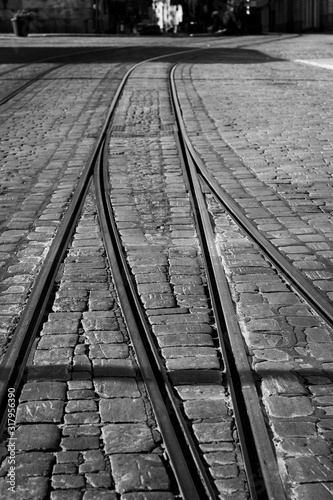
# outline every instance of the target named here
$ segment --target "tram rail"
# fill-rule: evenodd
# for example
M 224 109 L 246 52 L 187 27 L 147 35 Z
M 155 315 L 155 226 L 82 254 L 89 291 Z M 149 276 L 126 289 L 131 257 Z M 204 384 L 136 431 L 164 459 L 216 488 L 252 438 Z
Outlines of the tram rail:
M 0 396 L 1 432 L 6 424 L 8 397 L 7 396 L 9 387 L 18 394 L 27 361 L 34 341 L 40 330 L 42 322 L 54 284 L 55 278 L 66 251 L 92 180 L 93 171 L 103 164 L 103 149 L 115 108 L 130 75 L 138 65 L 138 63 L 128 70 L 116 92 L 93 152 L 81 176 L 68 209 L 63 218 L 44 263 L 33 288 L 0 367 Z M 163 368 L 152 339 L 147 337 L 145 348 L 140 337 L 143 329 L 148 337 L 148 327 L 138 306 L 138 299 L 131 298 L 131 307 L 125 293 L 120 291 L 124 314 L 127 319 L 132 339 L 147 388 L 152 400 L 167 452 L 170 458 L 179 489 L 184 499 L 192 500 L 206 497 L 210 499 L 216 498 L 216 494 L 190 434 L 172 393 L 172 389 Z M 113 252 L 109 239 L 110 223 L 104 222 L 105 242 L 114 275 L 120 280 L 119 268 L 112 254 Z M 95 174 L 95 182 L 99 186 L 105 182 L 102 174 Z M 110 207 L 106 206 L 104 193 L 104 201 L 99 202 L 101 210 L 110 212 Z M 145 350 L 149 345 L 151 352 L 149 361 Z M 111 217 L 101 214 L 101 222 Z M 121 283 L 117 283 L 120 290 L 127 287 Z M 161 394 L 162 391 L 167 394 L 167 403 Z M 132 314 L 133 304 L 136 304 L 136 314 Z M 171 417 L 167 406 L 173 407 Z M 98 198 L 103 201 L 103 194 Z M 102 186 L 98 191 L 103 191 Z
M 202 462 L 185 420 L 174 399 L 173 390 L 158 353 L 128 269 L 107 193 L 109 189 L 106 168 L 107 144 L 113 115 L 128 79 L 140 63 L 128 70 L 117 90 L 95 146 L 74 193 L 70 206 L 63 219 L 19 322 L 0 368 L 0 410 L 3 430 L 6 417 L 8 388 L 19 388 L 31 347 L 38 332 L 49 300 L 55 278 L 77 221 L 93 176 L 98 195 L 99 215 L 110 265 L 137 357 L 155 412 L 167 453 L 170 459 L 182 497 L 187 500 L 207 498 L 213 500 L 217 494 Z M 272 444 L 267 430 L 248 359 L 229 291 L 216 249 L 208 212 L 202 194 L 201 182 L 206 182 L 212 192 L 254 239 L 252 228 L 218 184 L 209 174 L 198 157 L 186 134 L 177 97 L 173 68 L 170 74 L 172 100 L 177 124 L 175 131 L 186 181 L 190 189 L 201 244 L 204 254 L 210 294 L 224 363 L 246 470 L 246 474 L 252 499 L 282 500 L 285 496 Z M 328 321 L 333 317 L 331 309 L 303 283 L 304 279 L 297 272 L 293 272 L 292 283 L 308 301 L 314 295 L 313 307 Z M 270 245 L 268 257 L 275 265 L 288 270 L 287 261 Z M 255 242 L 266 251 L 266 243 L 257 230 Z M 171 415 L 168 407 L 172 407 Z

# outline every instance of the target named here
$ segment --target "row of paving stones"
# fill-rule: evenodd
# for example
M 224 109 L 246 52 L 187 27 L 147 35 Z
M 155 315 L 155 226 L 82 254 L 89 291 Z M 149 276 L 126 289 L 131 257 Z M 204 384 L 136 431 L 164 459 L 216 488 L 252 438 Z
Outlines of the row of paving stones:
M 235 223 L 211 195 L 207 200 L 215 223 L 216 241 L 229 283 L 244 338 L 262 397 L 264 412 L 273 436 L 281 475 L 286 486 L 288 498 L 306 499 L 319 498 L 332 498 L 333 463 L 330 456 L 332 439 L 332 396 L 333 392 L 332 375 L 333 332 L 290 287 L 265 258 L 257 247 L 246 237 Z
M 216 342 L 216 334 L 206 286 L 206 280 L 191 206 L 183 175 L 172 126 L 174 121 L 170 106 L 167 85 L 168 64 L 153 63 L 135 71 L 124 91 L 120 104 L 113 121 L 113 132 L 110 143 L 109 160 L 111 199 L 117 225 L 135 283 L 162 358 L 192 432 L 198 441 L 199 449 L 213 479 L 220 498 L 247 498 L 247 489 L 241 455 L 237 443 L 231 402 L 226 390 L 222 373 L 223 365 Z
M 221 185 L 241 206 L 249 219 L 300 269 L 331 299 L 332 266 L 331 261 L 331 219 L 328 195 L 331 191 L 330 171 L 331 153 L 330 147 L 323 148 L 322 139 L 327 143 L 321 132 L 326 110 L 318 103 L 318 115 L 314 117 L 306 131 L 301 145 L 293 142 L 301 138 L 304 131 L 301 115 L 297 115 L 295 93 L 290 84 L 277 72 L 285 69 L 294 84 L 301 78 L 309 81 L 309 72 L 285 62 L 259 66 L 228 66 L 223 64 L 212 66 L 209 78 L 214 77 L 209 83 L 205 67 L 183 65 L 178 74 L 177 86 L 188 131 L 193 144 Z M 332 348 L 333 332 L 292 289 L 217 203 L 214 198 L 208 197 L 208 202 L 215 221 L 216 240 L 228 279 L 246 343 L 262 396 L 264 411 L 273 436 L 281 474 L 289 498 L 332 498 L 333 464 L 330 457 L 332 437 Z M 319 100 L 319 92 L 312 83 L 300 110 L 311 110 L 315 99 Z M 288 91 L 286 115 L 279 113 L 287 84 Z M 327 99 L 330 76 L 325 75 L 321 87 L 325 89 Z M 289 174 L 284 177 L 280 172 L 287 169 Z M 283 83 L 284 92 L 280 91 L 279 83 Z M 289 119 L 294 116 L 297 127 Z M 276 105 L 276 114 L 270 114 Z
M 297 269 L 330 301 L 333 296 L 333 263 L 332 172 L 333 149 L 330 143 L 330 130 L 333 124 L 329 111 L 332 98 L 330 90 L 333 74 L 326 70 L 320 70 L 320 83 L 315 69 L 284 61 L 252 65 L 212 65 L 208 82 L 204 66 L 199 64 L 191 68 L 184 66 L 178 72 L 178 86 L 189 133 L 198 152 L 223 187 L 242 208 L 246 216 Z M 307 115 L 307 125 L 303 124 Z
M 33 282 L 46 256 L 54 235 L 67 208 L 78 180 L 95 144 L 95 140 L 120 78 L 126 68 L 115 65 L 106 68 L 102 66 L 87 69 L 84 65 L 80 66 L 71 65 L 56 70 L 45 79 L 38 81 L 2 107 L 0 119 L 1 139 L 0 162 L 0 221 L 1 225 L 0 246 L 0 345 L 2 354 L 19 316 L 23 309 Z
M 16 414 L 16 428 L 2 448 L 2 465 L 0 471 L 0 496 L 4 499 L 63 500 L 67 499 L 100 500 L 147 500 L 155 498 L 170 500 L 174 498 L 172 491 L 174 482 L 161 446 L 161 440 L 133 352 L 109 272 L 96 214 L 94 199 L 90 195 L 58 278 L 52 310 L 44 324 L 28 363 L 26 381 L 21 392 Z M 7 446 L 15 440 L 15 453 L 8 455 Z

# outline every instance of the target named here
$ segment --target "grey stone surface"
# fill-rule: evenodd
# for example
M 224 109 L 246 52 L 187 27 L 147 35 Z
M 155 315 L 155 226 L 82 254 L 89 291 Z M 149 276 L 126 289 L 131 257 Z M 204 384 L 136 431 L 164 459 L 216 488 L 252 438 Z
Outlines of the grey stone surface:
M 123 494 L 127 492 L 144 490 L 149 491 L 153 490 L 161 491 L 170 490 L 170 481 L 160 457 L 155 454 L 135 454 L 121 455 L 115 454 L 110 457 L 111 465 L 115 480 L 116 487 L 116 491 Z

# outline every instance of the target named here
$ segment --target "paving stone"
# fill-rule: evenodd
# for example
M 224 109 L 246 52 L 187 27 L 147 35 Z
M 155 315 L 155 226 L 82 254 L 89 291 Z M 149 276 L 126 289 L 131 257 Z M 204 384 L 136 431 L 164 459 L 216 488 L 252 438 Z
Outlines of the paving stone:
M 215 353 L 210 356 L 189 356 L 180 358 L 176 358 L 166 359 L 166 365 L 167 369 L 171 371 L 193 369 L 219 369 L 220 365 L 219 361 Z
M 76 334 L 78 330 L 79 324 L 79 317 L 76 315 L 79 313 L 70 313 L 69 317 L 64 316 L 62 313 L 55 313 L 49 315 L 49 320 L 46 324 L 45 322 L 43 328 L 41 335 L 50 334 L 54 334 L 58 333 L 60 334 L 71 333 Z
M 135 375 L 135 369 L 133 364 L 131 360 L 127 359 L 93 359 L 92 361 L 94 376 L 97 377 L 129 377 L 133 378 Z
M 63 436 L 100 436 L 99 418 L 96 417 L 96 422 L 90 422 L 88 416 L 88 423 L 64 425 L 62 429 Z M 90 418 L 91 420 L 95 420 L 95 419 Z
M 110 474 L 102 472 L 94 473 L 90 472 L 85 474 L 86 480 L 88 485 L 92 486 L 94 488 L 111 488 L 111 479 Z
M 79 457 L 79 453 L 76 451 L 68 451 L 64 452 L 58 452 L 54 455 L 56 455 L 57 463 L 71 463 L 71 462 L 79 464 L 78 463 Z
M 6 500 L 44 500 L 48 498 L 49 490 L 49 479 L 45 477 L 18 477 L 16 482 L 15 491 L 14 495 L 8 491 L 8 483 L 3 482 L 3 484 L 0 483 L 0 489 L 1 499 Z
M 15 466 L 16 476 L 19 477 L 49 476 L 51 473 L 53 465 L 55 461 L 54 455 L 50 453 L 36 452 L 28 452 L 26 453 L 20 453 L 15 456 Z M 7 457 L 1 466 L 0 476 L 7 472 L 10 467 L 9 458 Z
M 73 353 L 71 348 L 54 348 L 47 350 L 36 350 L 34 357 L 34 361 L 35 365 L 47 365 L 48 367 L 54 365 L 69 365 L 72 361 Z
M 206 400 L 210 399 L 214 399 L 227 402 L 227 399 L 225 395 L 225 391 L 224 387 L 219 384 L 215 385 L 210 385 L 192 385 L 176 387 L 176 389 L 180 397 L 184 400 L 197 400 L 202 399 Z
M 285 463 L 286 467 L 292 481 L 299 483 L 327 482 L 332 481 L 333 473 L 333 465 L 331 460 L 325 456 L 311 456 L 299 456 L 296 458 L 286 458 Z
M 70 474 L 66 474 L 62 475 L 60 474 L 58 475 L 53 475 L 52 478 L 52 487 L 55 489 L 65 489 L 84 488 L 85 486 L 85 480 L 83 476 Z
M 109 331 L 91 331 L 85 332 L 86 342 L 86 343 L 91 344 L 101 344 L 106 343 L 106 344 L 110 343 L 111 344 L 120 343 L 124 342 L 124 338 L 123 334 L 119 331 L 111 331 L 107 330 Z
M 231 452 L 219 451 L 217 452 L 205 453 L 204 458 L 208 465 L 212 467 L 219 466 L 230 465 L 234 464 L 236 460 L 235 453 L 236 452 Z
M 124 359 L 129 356 L 128 346 L 125 344 L 108 344 L 94 344 L 90 346 L 90 352 L 89 354 L 91 359 L 98 358 L 104 358 L 108 359 L 111 358 Z
M 97 398 L 93 390 L 87 389 L 82 389 L 80 390 L 69 390 L 67 393 L 67 398 L 69 401 L 72 400 L 76 400 L 85 399 L 85 400 L 89 399 L 93 399 Z
M 102 429 L 102 433 L 106 454 L 126 453 L 139 453 L 152 451 L 155 447 L 150 428 L 144 424 L 122 423 L 118 423 L 112 424 L 105 425 Z
M 188 418 L 193 419 L 208 419 L 218 421 L 228 420 L 229 416 L 229 411 L 225 404 L 219 400 L 203 399 L 198 400 L 189 400 L 184 402 L 184 406 L 185 412 Z
M 70 334 L 60 335 L 62 334 L 53 335 L 45 335 L 39 340 L 38 344 L 37 349 L 49 349 L 63 347 L 74 347 L 76 344 L 78 339 L 78 335 Z
M 35 401 L 52 399 L 55 400 L 60 400 L 64 401 L 66 397 L 66 383 L 62 382 L 49 382 L 46 381 L 42 382 L 33 382 L 24 384 L 22 391 L 20 395 L 20 402 L 29 401 Z
M 172 292 L 168 293 L 153 293 L 141 294 L 141 298 L 144 305 L 146 309 L 153 308 L 171 307 L 175 307 L 176 305 L 175 299 L 171 293 Z
M 74 425 L 91 424 L 97 424 L 100 422 L 100 418 L 98 413 L 97 411 L 93 412 L 87 411 L 79 411 L 81 412 L 71 413 L 67 413 L 64 418 L 64 422 L 66 426 Z
M 82 322 L 83 326 L 86 331 L 96 331 L 100 330 L 104 331 L 109 330 L 118 330 L 118 325 L 117 318 L 114 317 L 114 313 L 109 311 L 95 311 L 93 312 L 87 312 L 83 313 L 83 317 Z
M 117 500 L 118 497 L 116 492 L 112 491 L 109 491 L 101 489 L 95 489 L 95 488 L 92 490 L 88 490 L 84 493 L 83 498 L 82 500 Z
M 140 397 L 141 394 L 138 388 L 137 381 L 133 378 L 126 378 L 108 377 L 103 378 L 94 378 L 94 384 L 96 393 L 101 397 L 106 398 L 115 398 L 120 397 L 129 398 L 131 397 L 136 398 Z
M 97 411 L 97 405 L 95 401 L 90 400 L 76 399 L 77 400 L 72 400 L 67 402 L 65 409 L 66 413 L 78 412 L 82 412 Z
M 297 377 L 297 376 L 289 373 L 285 373 L 280 376 L 278 375 L 265 377 L 262 381 L 262 388 L 263 394 L 269 395 L 276 394 L 291 395 L 289 396 L 305 395 L 307 394 L 307 390 Z
M 309 343 L 313 344 L 322 343 L 329 343 L 333 342 L 333 338 L 331 332 L 330 332 L 324 328 L 316 327 L 309 327 L 311 328 L 306 328 L 304 332 Z
M 331 500 L 333 495 L 333 490 L 332 483 L 328 482 L 324 482 L 322 483 L 316 483 L 300 484 L 293 488 L 293 492 L 296 500 Z
M 261 319 L 251 320 L 245 324 L 245 326 L 246 330 L 251 331 L 275 331 L 277 332 L 281 330 L 281 327 L 279 323 L 276 319 L 264 318 Z
M 328 361 L 328 362 L 332 360 L 333 348 L 333 344 L 329 343 L 330 344 L 320 343 L 321 344 L 313 343 L 309 343 L 307 347 L 309 354 L 319 361 Z
M 166 491 L 170 489 L 170 481 L 160 457 L 156 454 L 133 454 L 121 455 L 115 454 L 110 457 L 111 466 L 115 482 L 117 492 L 122 493 L 133 491 L 148 490 Z
M 292 397 L 278 396 L 273 395 L 265 398 L 264 402 L 270 416 L 275 417 L 281 417 L 292 418 L 312 415 L 314 410 L 313 406 L 308 398 L 303 396 L 296 397 Z
M 62 417 L 63 413 L 64 403 L 61 401 L 56 400 L 54 401 L 32 401 L 25 403 L 20 403 L 18 407 L 16 417 L 16 421 L 19 425 L 21 423 L 44 422 L 44 423 L 51 422 L 61 422 Z
M 93 384 L 91 380 L 71 380 L 67 382 L 67 383 L 69 390 L 69 392 L 73 392 L 76 390 L 86 390 L 93 389 Z
M 158 339 L 159 345 L 162 349 L 164 347 L 187 346 L 206 346 L 213 347 L 213 340 L 211 335 L 207 334 L 199 334 L 192 333 L 188 334 L 178 334 L 160 335 Z
M 99 449 L 99 436 L 75 436 L 77 437 L 62 438 L 60 445 L 64 451 L 84 450 L 93 449 Z
M 288 456 L 294 456 L 317 455 L 328 456 L 330 451 L 329 444 L 323 439 L 319 437 L 315 434 L 313 437 L 311 436 L 306 437 L 290 438 L 281 442 L 278 447 L 279 451 L 284 453 Z
M 102 422 L 142 422 L 146 420 L 146 411 L 142 400 L 138 398 L 134 399 L 130 398 L 117 398 L 113 399 L 102 399 L 100 402 L 100 413 Z
M 207 324 L 185 323 L 183 324 L 175 324 L 157 325 L 153 325 L 153 332 L 157 335 L 179 334 L 184 333 L 213 333 L 213 327 Z
M 228 422 L 208 423 L 194 424 L 193 428 L 195 435 L 199 442 L 204 443 L 214 442 L 219 441 L 233 441 L 231 423 L 227 421 Z
M 176 313 L 168 314 L 166 311 L 164 314 L 154 315 L 149 318 L 151 324 L 175 324 L 179 325 L 184 323 L 187 324 L 196 323 L 200 322 L 204 324 L 208 323 L 210 320 L 209 316 L 207 313 L 175 314 Z M 186 310 L 185 308 L 182 310 Z
M 56 451 L 58 448 L 60 440 L 60 432 L 58 428 L 55 424 L 30 424 L 18 427 L 16 434 L 17 441 L 16 442 L 16 446 L 17 450 L 26 451 L 40 450 L 51 451 Z

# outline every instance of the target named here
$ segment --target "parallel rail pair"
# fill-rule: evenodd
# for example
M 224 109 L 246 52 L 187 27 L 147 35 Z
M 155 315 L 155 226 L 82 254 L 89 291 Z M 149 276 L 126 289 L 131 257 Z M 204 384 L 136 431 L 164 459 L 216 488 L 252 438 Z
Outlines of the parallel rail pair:
M 185 421 L 174 400 L 173 391 L 158 355 L 128 270 L 109 202 L 107 174 L 104 167 L 109 129 L 115 109 L 128 79 L 138 65 L 134 65 L 125 75 L 116 93 L 90 159 L 86 166 L 75 191 L 70 206 L 63 219 L 14 334 L 0 369 L 0 409 L 3 429 L 6 419 L 8 387 L 18 389 L 33 342 L 40 329 L 41 322 L 52 290 L 55 277 L 76 224 L 88 190 L 93 177 L 97 189 L 100 218 L 111 269 L 118 291 L 122 308 L 147 388 L 182 497 L 187 500 L 216 499 L 217 495 L 206 472 Z M 170 92 L 175 113 L 176 124 L 175 131 L 187 182 L 190 188 L 201 244 L 204 251 L 206 268 L 219 338 L 233 401 L 236 421 L 246 467 L 247 478 L 252 498 L 284 499 L 285 494 L 280 478 L 272 445 L 267 431 L 241 334 L 226 281 L 215 246 L 213 234 L 201 189 L 197 171 L 213 193 L 229 211 L 233 217 L 261 247 L 276 266 L 285 273 L 292 284 L 327 321 L 331 322 L 333 316 L 332 307 L 304 279 L 279 253 L 245 218 L 237 206 L 210 175 L 196 154 L 187 136 L 176 91 L 173 68 L 170 74 Z M 166 410 L 172 408 L 171 416 Z

